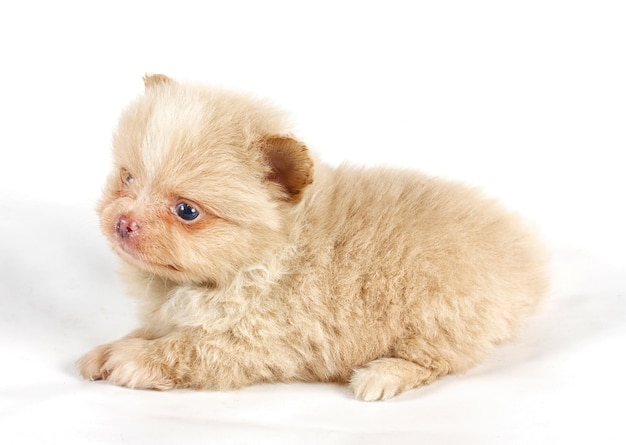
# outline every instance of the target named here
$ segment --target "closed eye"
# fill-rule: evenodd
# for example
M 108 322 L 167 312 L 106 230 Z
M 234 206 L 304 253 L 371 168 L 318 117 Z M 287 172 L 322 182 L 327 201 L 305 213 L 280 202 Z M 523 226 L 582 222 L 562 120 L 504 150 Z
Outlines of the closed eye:
M 120 171 L 120 178 L 123 184 L 123 185 L 127 186 L 131 184 L 134 180 L 133 176 L 127 169 L 123 168 Z

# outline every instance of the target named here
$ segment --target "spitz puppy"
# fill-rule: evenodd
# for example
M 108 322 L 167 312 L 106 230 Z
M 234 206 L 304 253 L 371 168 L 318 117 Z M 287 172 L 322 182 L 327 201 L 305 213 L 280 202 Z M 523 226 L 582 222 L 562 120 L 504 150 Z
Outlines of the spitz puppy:
M 124 111 L 113 139 L 114 166 L 98 208 L 102 230 L 123 262 L 122 275 L 140 302 L 140 327 L 122 339 L 97 347 L 78 360 L 82 377 L 92 380 L 104 379 L 125 387 L 158 389 L 187 388 L 224 390 L 265 382 L 347 382 L 357 398 L 368 401 L 386 399 L 449 374 L 463 372 L 485 358 L 497 344 L 512 337 L 546 294 L 547 268 L 542 245 L 519 218 L 471 187 L 411 171 L 387 168 L 333 167 L 315 161 L 305 144 L 294 137 L 285 115 L 267 103 L 244 95 L 198 85 L 180 83 L 160 74 L 145 76 L 145 92 Z

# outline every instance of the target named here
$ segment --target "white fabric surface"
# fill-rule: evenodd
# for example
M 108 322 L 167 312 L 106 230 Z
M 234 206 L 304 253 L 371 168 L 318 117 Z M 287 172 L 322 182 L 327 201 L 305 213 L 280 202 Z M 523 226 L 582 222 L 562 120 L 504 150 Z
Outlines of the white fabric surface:
M 73 362 L 90 347 L 123 335 L 134 326 L 133 299 L 126 297 L 115 276 L 115 258 L 98 231 L 96 219 L 90 208 L 5 202 L 0 226 L 0 352 L 0 443 L 117 444 L 206 443 L 249 444 L 337 443 L 372 444 L 376 443 L 485 444 L 624 443 L 623 410 L 625 363 L 622 357 L 626 343 L 625 276 L 577 249 L 558 247 L 554 253 L 554 292 L 541 315 L 532 320 L 517 342 L 501 347 L 486 363 L 461 376 L 453 376 L 385 402 L 366 403 L 355 400 L 345 386 L 319 384 L 288 384 L 255 386 L 232 392 L 199 392 L 183 390 L 164 392 L 129 390 L 104 383 L 81 381 Z M 45 217 L 45 225 L 34 215 Z

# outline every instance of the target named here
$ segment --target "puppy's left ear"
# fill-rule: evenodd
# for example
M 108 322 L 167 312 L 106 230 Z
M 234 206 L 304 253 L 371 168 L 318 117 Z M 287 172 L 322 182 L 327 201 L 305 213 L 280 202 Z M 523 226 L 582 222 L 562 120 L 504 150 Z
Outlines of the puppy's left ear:
M 313 162 L 309 155 L 307 147 L 302 143 L 288 136 L 273 136 L 264 139 L 261 148 L 271 169 L 268 179 L 273 182 L 277 183 L 286 193 L 285 201 L 293 203 L 299 202 L 306 187 L 313 182 Z
M 172 79 L 167 76 L 163 74 L 146 74 L 143 78 L 145 89 L 147 90 L 152 87 L 159 84 L 168 83 L 172 82 Z

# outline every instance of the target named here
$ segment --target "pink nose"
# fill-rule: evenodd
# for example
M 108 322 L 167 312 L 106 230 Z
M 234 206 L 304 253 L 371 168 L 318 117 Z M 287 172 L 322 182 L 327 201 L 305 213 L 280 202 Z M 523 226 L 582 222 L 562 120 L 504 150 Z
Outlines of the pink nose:
M 125 215 L 121 215 L 118 219 L 116 226 L 116 231 L 122 238 L 126 238 L 134 234 L 138 231 L 139 227 L 138 223 L 133 219 Z

